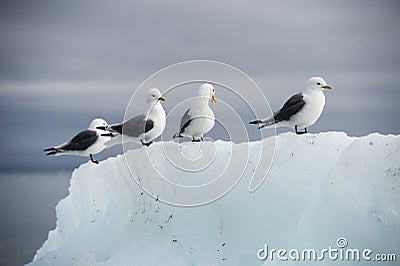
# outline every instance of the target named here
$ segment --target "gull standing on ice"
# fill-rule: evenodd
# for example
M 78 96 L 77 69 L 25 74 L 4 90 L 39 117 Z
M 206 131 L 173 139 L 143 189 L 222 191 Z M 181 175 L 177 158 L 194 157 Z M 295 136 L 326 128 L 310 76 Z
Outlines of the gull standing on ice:
M 113 133 L 118 133 L 118 135 L 106 143 L 107 146 L 112 146 L 116 144 L 121 144 L 123 142 L 131 141 L 139 143 L 139 142 L 143 145 L 148 146 L 153 143 L 151 141 L 161 135 L 165 128 L 166 122 L 166 115 L 160 101 L 166 101 L 159 90 L 155 88 L 148 90 L 146 99 L 147 101 L 147 108 L 144 114 L 141 114 L 129 119 L 121 124 L 116 124 L 105 127 L 97 127 L 100 129 L 105 129 Z
M 203 135 L 208 132 L 212 129 L 215 123 L 215 117 L 213 112 L 208 104 L 209 99 L 215 105 L 216 101 L 215 96 L 215 89 L 212 84 L 205 83 L 200 86 L 197 96 L 191 100 L 191 105 L 190 107 L 181 118 L 179 131 L 172 138 L 183 137 L 191 137 L 193 142 L 203 141 Z
M 331 90 L 333 88 L 328 85 L 322 77 L 312 77 L 307 81 L 305 89 L 300 93 L 294 95 L 286 101 L 282 108 L 274 113 L 272 117 L 267 118 L 263 120 L 259 120 L 251 121 L 250 124 L 260 124 L 259 129 L 266 127 L 267 128 L 274 126 L 279 127 L 285 126 L 288 127 L 294 127 L 296 134 L 302 134 L 307 133 L 307 128 L 315 123 L 322 113 L 325 103 L 325 97 L 323 90 L 327 89 Z M 298 128 L 303 128 L 305 131 L 298 131 Z
M 107 123 L 104 119 L 96 118 L 90 123 L 89 128 L 85 130 L 80 132 L 76 135 L 69 141 L 54 147 L 48 148 L 43 150 L 48 153 L 45 155 L 62 155 L 66 154 L 71 155 L 86 156 L 90 156 L 90 160 L 94 163 L 98 164 L 99 162 L 93 159 L 93 155 L 99 153 L 106 148 L 105 143 L 107 141 L 112 137 L 111 133 L 108 133 L 102 130 L 97 129 L 97 127 L 106 127 Z

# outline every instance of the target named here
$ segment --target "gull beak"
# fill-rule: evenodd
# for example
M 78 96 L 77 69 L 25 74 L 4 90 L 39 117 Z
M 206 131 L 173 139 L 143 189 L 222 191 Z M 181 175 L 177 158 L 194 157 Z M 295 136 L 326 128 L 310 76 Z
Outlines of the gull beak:
M 166 101 L 166 99 L 165 98 L 161 96 L 161 97 L 158 98 L 159 101 Z
M 211 100 L 212 104 L 215 105 L 216 104 L 216 100 L 214 95 L 212 95 Z
M 326 85 L 321 87 L 324 89 L 332 90 L 333 89 L 330 85 Z

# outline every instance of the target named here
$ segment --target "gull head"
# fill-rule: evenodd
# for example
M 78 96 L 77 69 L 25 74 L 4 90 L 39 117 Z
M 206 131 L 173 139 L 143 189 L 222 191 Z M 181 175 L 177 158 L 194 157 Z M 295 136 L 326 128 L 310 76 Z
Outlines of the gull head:
M 160 101 L 166 101 L 166 99 L 164 98 L 159 90 L 155 88 L 151 88 L 147 93 L 147 103 L 152 103 Z
M 107 128 L 108 124 L 104 119 L 100 118 L 96 118 L 92 120 L 89 126 L 89 129 L 95 129 L 99 127 L 104 129 Z
M 198 96 L 207 97 L 208 97 L 214 105 L 216 103 L 215 94 L 215 90 L 214 86 L 208 83 L 205 83 L 201 85 L 198 92 Z
M 330 90 L 334 89 L 329 85 L 327 84 L 325 80 L 321 77 L 311 77 L 307 82 L 307 89 L 310 89 L 318 91 L 326 90 L 326 89 Z

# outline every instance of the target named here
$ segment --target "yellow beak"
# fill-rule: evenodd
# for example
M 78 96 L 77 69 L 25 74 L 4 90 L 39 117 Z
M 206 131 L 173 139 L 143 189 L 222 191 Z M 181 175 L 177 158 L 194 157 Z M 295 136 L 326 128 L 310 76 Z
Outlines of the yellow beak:
M 166 101 L 166 99 L 165 98 L 161 96 L 161 97 L 158 98 L 158 100 L 162 101 Z
M 334 88 L 330 87 L 332 86 L 326 85 L 321 87 L 324 89 L 332 90 Z
M 211 100 L 212 104 L 216 105 L 214 104 L 216 104 L 216 100 L 214 95 L 212 95 Z

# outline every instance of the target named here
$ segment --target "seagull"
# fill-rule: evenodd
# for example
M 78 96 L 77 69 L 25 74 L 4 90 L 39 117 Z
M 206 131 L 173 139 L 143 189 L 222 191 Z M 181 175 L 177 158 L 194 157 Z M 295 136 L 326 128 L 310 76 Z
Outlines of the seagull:
M 215 123 L 215 117 L 213 112 L 208 104 L 209 99 L 215 105 L 216 101 L 215 96 L 215 88 L 210 83 L 205 83 L 200 86 L 197 96 L 191 100 L 191 104 L 189 109 L 185 112 L 181 119 L 180 124 L 179 131 L 172 138 L 183 137 L 191 137 L 193 142 L 203 141 L 203 135 L 208 132 L 212 129 Z
M 93 159 L 93 155 L 101 152 L 106 147 L 104 143 L 113 137 L 110 133 L 106 134 L 101 130 L 96 128 L 100 126 L 106 127 L 107 123 L 104 119 L 96 118 L 90 123 L 89 128 L 80 132 L 76 135 L 69 141 L 54 147 L 48 148 L 43 151 L 47 152 L 46 156 L 53 155 L 62 155 L 66 154 L 71 155 L 86 156 L 90 156 L 90 160 L 97 165 L 99 162 Z
M 275 112 L 272 117 L 267 118 L 263 120 L 255 120 L 248 123 L 253 124 L 260 124 L 259 129 L 266 127 L 267 128 L 274 126 L 277 127 L 294 127 L 296 134 L 302 134 L 307 133 L 307 128 L 315 123 L 322 113 L 325 103 L 325 96 L 322 90 L 332 90 L 333 88 L 327 84 L 323 78 L 319 77 L 311 77 L 306 84 L 306 88 L 300 93 L 294 95 L 285 102 L 282 108 Z M 299 131 L 298 128 L 303 128 L 305 131 Z
M 104 129 L 112 133 L 119 133 L 115 137 L 106 143 L 107 147 L 124 142 L 131 141 L 140 143 L 145 146 L 150 146 L 153 142 L 151 141 L 161 135 L 165 128 L 166 122 L 166 115 L 160 101 L 166 101 L 159 90 L 155 88 L 148 90 L 146 98 L 147 102 L 147 108 L 144 114 L 141 114 L 129 119 L 121 124 L 116 124 L 105 127 L 100 126 L 98 129 Z

